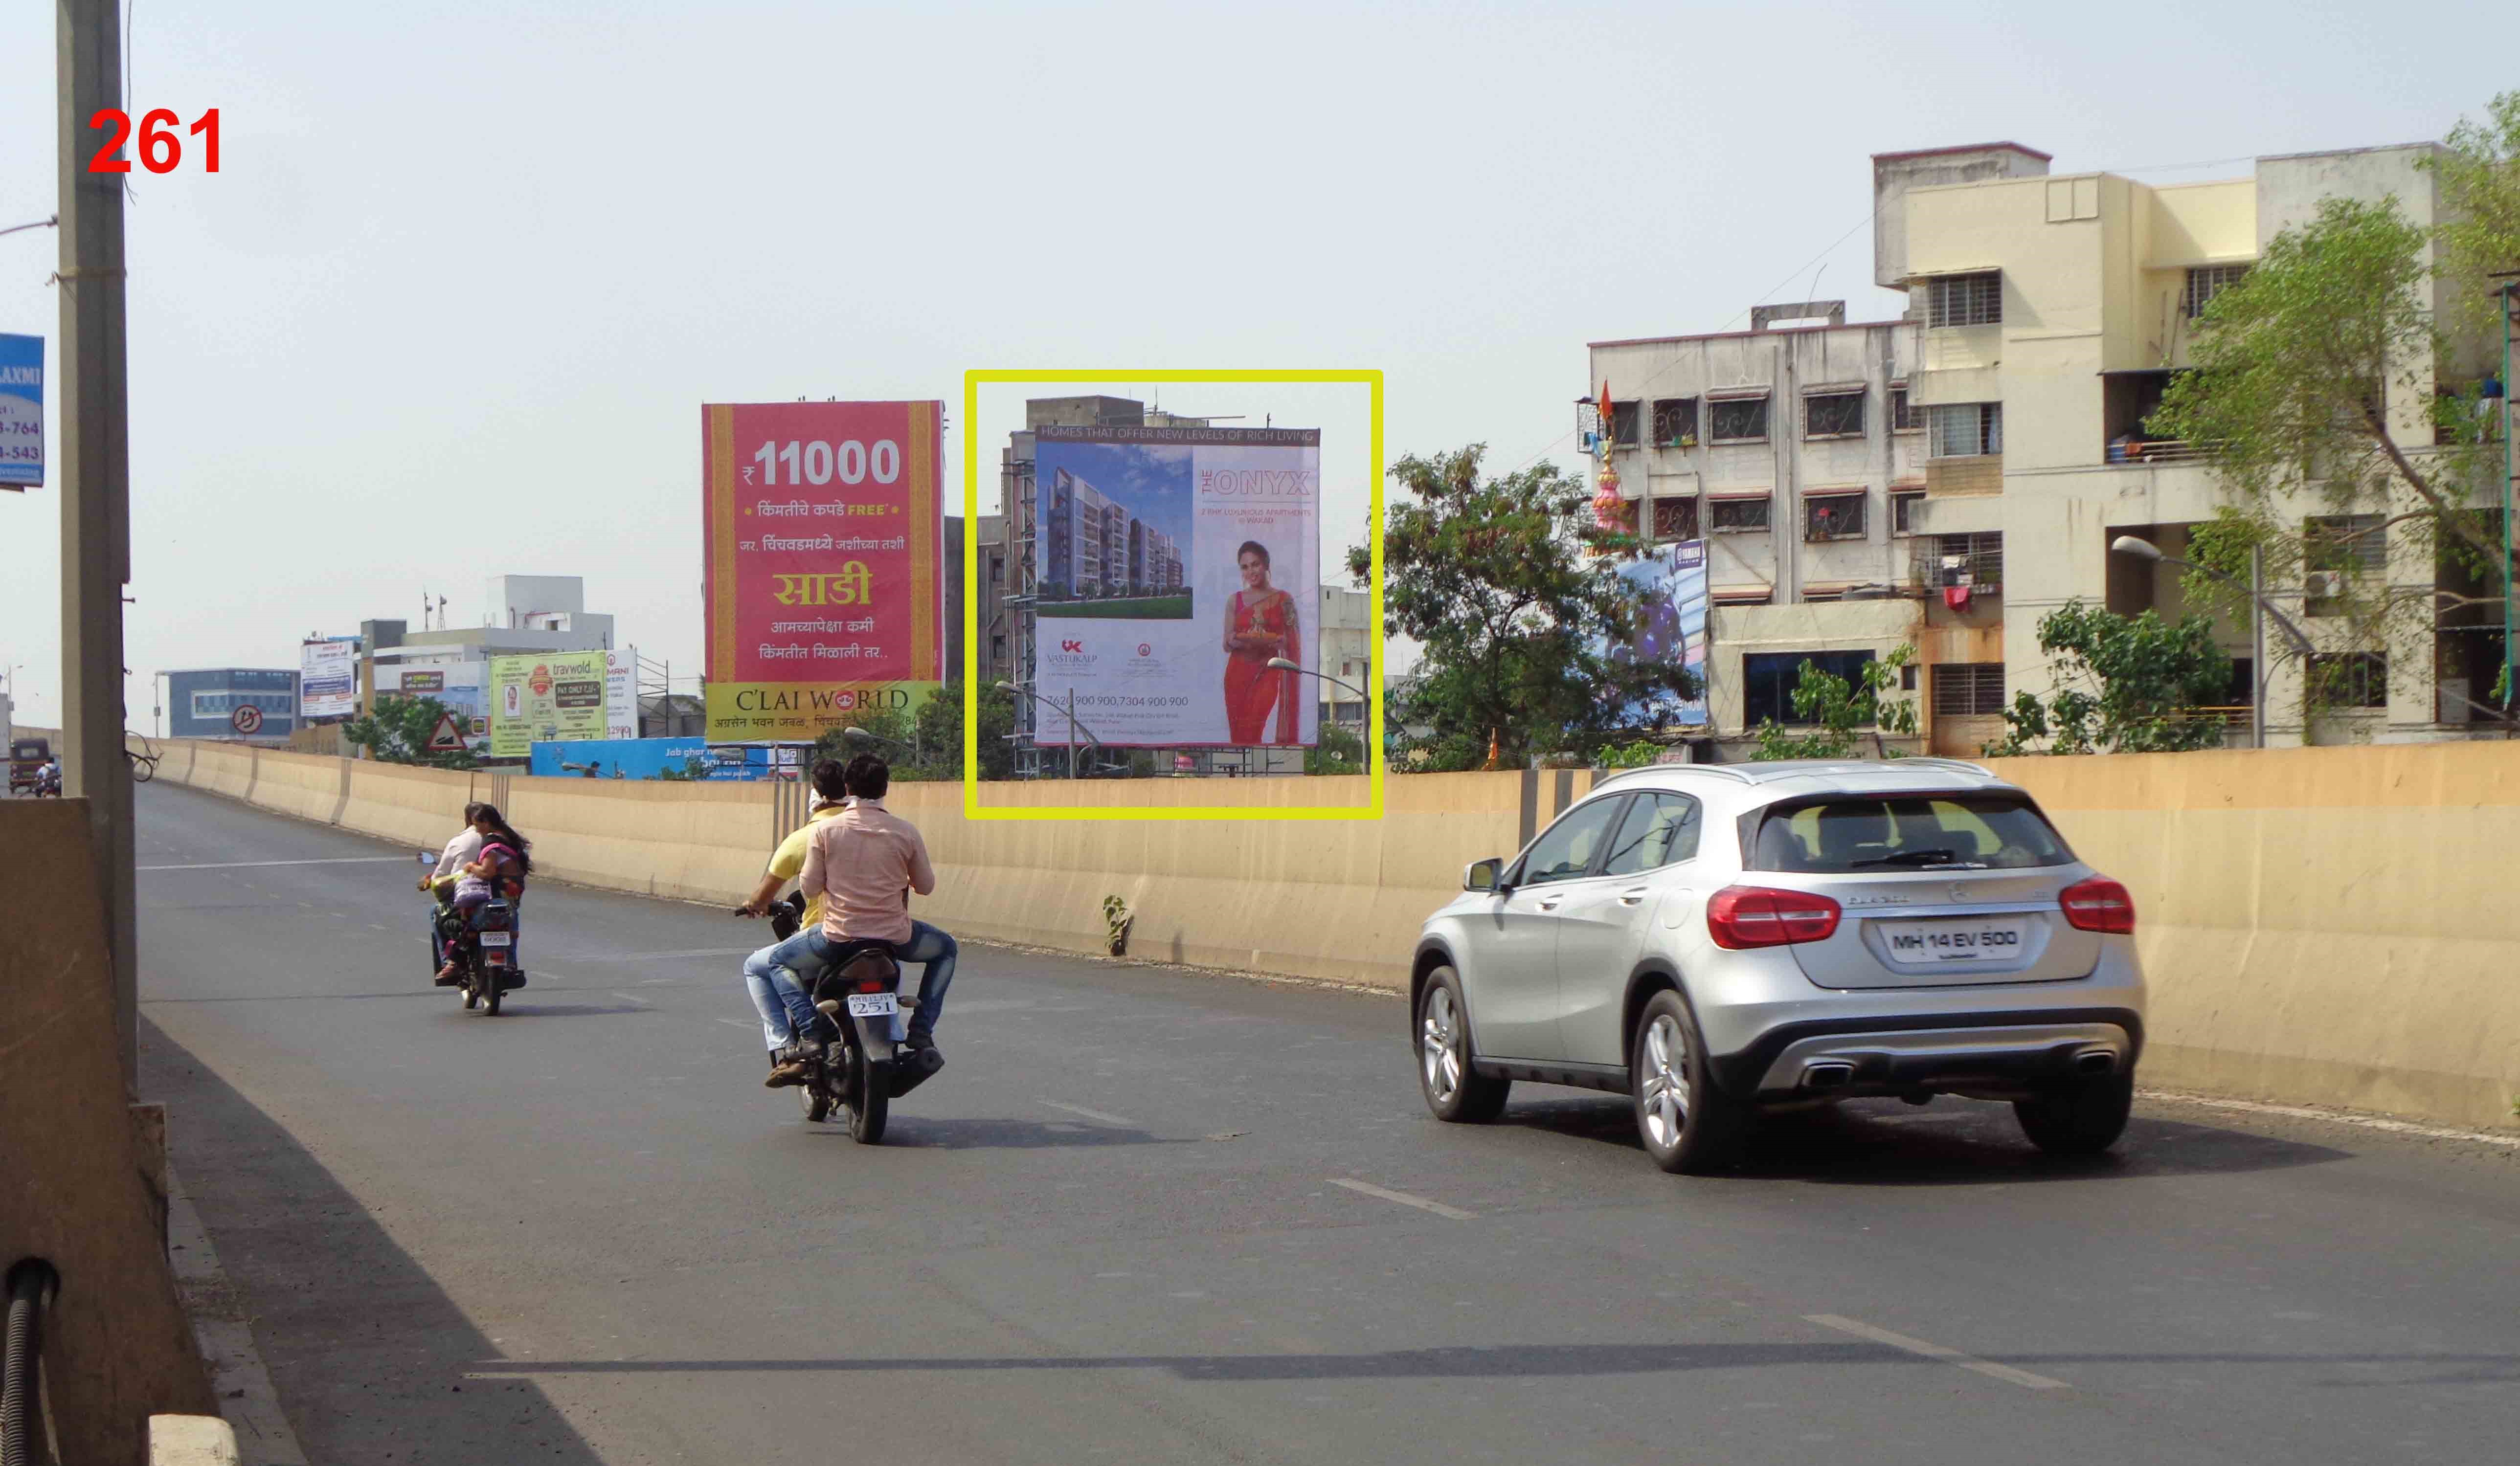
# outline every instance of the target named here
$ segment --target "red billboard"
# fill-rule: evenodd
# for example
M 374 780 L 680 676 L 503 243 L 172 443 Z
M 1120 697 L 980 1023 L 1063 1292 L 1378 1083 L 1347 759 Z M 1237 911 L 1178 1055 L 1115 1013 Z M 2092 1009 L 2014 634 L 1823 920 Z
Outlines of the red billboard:
M 912 708 L 944 678 L 941 460 L 942 403 L 921 401 L 708 405 L 703 407 L 708 737 L 718 741 L 810 738 L 853 711 L 870 706 Z

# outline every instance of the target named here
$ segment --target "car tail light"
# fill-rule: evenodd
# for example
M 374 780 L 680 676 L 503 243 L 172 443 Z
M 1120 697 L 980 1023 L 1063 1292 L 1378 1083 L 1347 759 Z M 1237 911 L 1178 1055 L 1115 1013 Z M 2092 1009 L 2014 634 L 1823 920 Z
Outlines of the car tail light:
M 1838 904 L 1827 897 L 1788 890 L 1736 886 L 1718 891 L 1708 902 L 1707 922 L 1710 935 L 1720 948 L 1738 950 L 1822 941 L 1835 933 L 1842 913 Z
M 2133 934 L 2136 922 L 2136 911 L 2131 896 L 2121 883 L 2102 877 L 2092 877 L 2065 888 L 2058 897 L 2065 919 L 2076 929 L 2100 933 Z

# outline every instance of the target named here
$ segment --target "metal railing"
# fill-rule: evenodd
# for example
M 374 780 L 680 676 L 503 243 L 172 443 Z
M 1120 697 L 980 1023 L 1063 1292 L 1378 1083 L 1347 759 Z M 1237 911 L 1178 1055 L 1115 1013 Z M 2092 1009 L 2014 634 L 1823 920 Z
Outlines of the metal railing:
M 1946 571 L 1956 571 L 1966 576 L 1969 589 L 1980 595 L 2002 594 L 2003 579 L 2003 552 L 2000 547 L 1948 555 L 1931 539 L 1918 541 L 1912 553 L 1911 577 L 1913 584 L 1929 592 L 1946 585 Z
M 2112 442 L 2104 446 L 2104 462 L 2111 465 L 2146 466 L 2205 462 L 2216 456 L 2226 446 L 2220 441 L 2149 440 L 2122 445 Z

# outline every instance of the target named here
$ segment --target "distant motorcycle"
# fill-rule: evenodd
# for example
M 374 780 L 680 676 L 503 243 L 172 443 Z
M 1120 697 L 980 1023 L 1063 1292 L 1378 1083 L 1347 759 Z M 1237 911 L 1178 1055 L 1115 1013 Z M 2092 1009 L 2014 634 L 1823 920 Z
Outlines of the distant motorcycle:
M 516 904 L 504 898 L 494 898 L 482 906 L 471 927 L 472 942 L 455 941 L 452 951 L 458 969 L 457 987 L 467 1010 L 484 1006 L 489 1016 L 499 1015 L 505 992 L 526 985 L 526 976 L 517 962 L 519 920 Z M 441 857 L 423 851 L 418 858 L 423 864 L 434 866 Z M 437 949 L 431 942 L 432 973 Z M 445 908 L 440 909 L 439 921 L 446 921 Z
M 52 797 L 59 798 L 63 796 L 63 779 L 59 770 L 48 768 L 38 775 L 31 792 L 34 797 Z

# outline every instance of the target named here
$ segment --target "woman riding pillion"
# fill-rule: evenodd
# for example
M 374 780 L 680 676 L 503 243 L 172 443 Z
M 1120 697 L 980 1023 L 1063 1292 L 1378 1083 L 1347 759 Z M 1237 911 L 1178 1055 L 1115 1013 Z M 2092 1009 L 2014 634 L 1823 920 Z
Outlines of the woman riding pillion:
M 936 881 L 917 827 L 884 810 L 889 768 L 873 755 L 859 755 L 844 766 L 829 760 L 817 763 L 811 775 L 820 799 L 807 824 L 789 835 L 773 858 L 752 900 L 740 910 L 756 917 L 766 912 L 781 887 L 792 876 L 806 900 L 805 926 L 796 936 L 754 953 L 743 965 L 747 989 L 762 1020 L 773 1068 L 766 1083 L 774 1088 L 802 1081 L 806 1060 L 834 1035 L 807 998 L 797 972 L 818 974 L 843 943 L 886 943 L 898 961 L 922 963 L 922 976 L 904 1043 L 905 1058 L 927 1076 L 943 1066 L 932 1034 L 958 959 L 958 944 L 939 928 L 908 917 L 908 897 L 932 893 Z
M 484 803 L 469 806 L 472 831 L 478 838 L 478 846 L 472 859 L 459 868 L 450 905 L 445 957 L 434 980 L 437 986 L 453 986 L 459 981 L 458 947 L 467 939 L 481 909 L 495 897 L 514 902 L 519 899 L 531 867 L 528 842 L 514 830 L 494 805 Z M 456 854 L 456 842 L 449 842 L 449 856 Z

